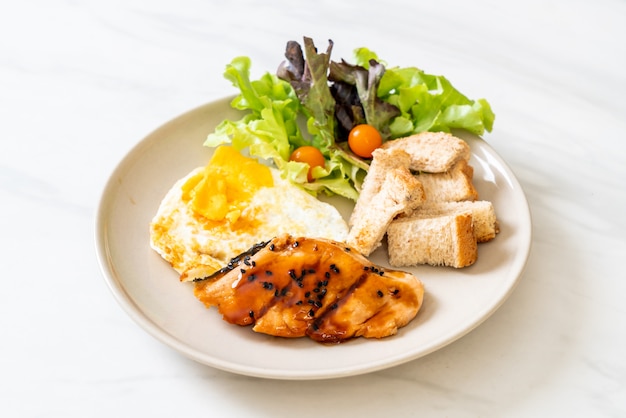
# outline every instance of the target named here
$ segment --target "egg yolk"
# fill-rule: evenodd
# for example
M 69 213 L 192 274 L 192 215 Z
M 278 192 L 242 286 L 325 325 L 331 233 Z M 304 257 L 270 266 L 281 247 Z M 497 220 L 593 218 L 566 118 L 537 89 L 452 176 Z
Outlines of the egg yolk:
M 183 200 L 187 201 L 191 200 L 192 209 L 196 213 L 212 221 L 220 221 L 227 220 L 233 224 L 238 219 L 246 205 L 261 187 L 273 187 L 273 178 L 269 168 L 252 158 L 246 157 L 230 146 L 220 146 L 215 151 L 209 162 L 203 171 L 188 179 L 182 187 L 183 195 Z

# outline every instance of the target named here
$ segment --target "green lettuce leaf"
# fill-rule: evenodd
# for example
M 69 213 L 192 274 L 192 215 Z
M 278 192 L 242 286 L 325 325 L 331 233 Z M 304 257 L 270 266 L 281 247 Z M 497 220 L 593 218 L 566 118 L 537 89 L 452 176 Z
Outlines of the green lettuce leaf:
M 300 112 L 300 103 L 289 84 L 268 73 L 264 74 L 259 80 L 250 81 L 250 59 L 246 57 L 236 57 L 226 68 L 224 75 L 241 92 L 231 101 L 231 106 L 236 109 L 250 111 L 237 121 L 225 120 L 219 124 L 204 142 L 205 146 L 214 147 L 221 144 L 229 143 L 238 150 L 249 148 L 251 154 L 266 159 L 272 159 L 279 168 L 288 160 L 291 152 L 292 142 L 299 140 L 302 136 L 297 121 L 297 116 Z
M 449 131 L 454 128 L 465 129 L 478 135 L 482 135 L 486 131 L 491 132 L 496 117 L 486 99 L 471 100 L 461 93 L 443 76 L 428 74 L 416 67 L 387 67 L 380 81 L 377 93 L 380 99 L 393 105 L 400 109 L 401 113 L 390 124 L 391 138 L 397 138 L 424 131 Z M 378 56 L 366 48 L 355 49 L 355 60 L 358 65 L 367 66 L 371 60 L 378 60 Z

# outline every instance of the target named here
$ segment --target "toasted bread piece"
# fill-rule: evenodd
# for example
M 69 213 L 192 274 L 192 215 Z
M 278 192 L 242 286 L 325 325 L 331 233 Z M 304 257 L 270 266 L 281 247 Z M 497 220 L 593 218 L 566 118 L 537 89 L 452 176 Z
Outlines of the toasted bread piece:
M 363 216 L 362 212 L 368 210 L 367 208 L 370 204 L 375 195 L 379 192 L 388 172 L 393 169 L 399 167 L 408 168 L 411 160 L 409 154 L 399 148 L 389 150 L 377 149 L 373 152 L 373 157 L 368 171 L 363 183 L 358 200 L 356 203 L 348 223 L 350 227 L 359 219 Z
M 393 221 L 388 227 L 387 234 L 389 261 L 392 266 L 402 267 L 426 264 L 437 266 L 447 266 L 458 268 L 470 266 L 477 260 L 478 254 L 477 243 L 474 235 L 471 211 L 467 211 L 450 215 L 430 217 L 413 216 L 408 218 L 404 217 Z
M 418 180 L 422 183 L 428 202 L 457 201 L 473 201 L 478 199 L 478 193 L 473 184 L 473 168 L 464 160 L 459 160 L 451 169 L 446 172 L 440 173 L 421 173 L 416 176 Z
M 424 191 L 421 184 L 406 167 L 396 167 L 387 172 L 379 191 L 372 198 L 365 201 L 358 216 L 353 220 L 353 224 L 348 234 L 347 243 L 360 251 L 363 255 L 367 256 L 380 246 L 388 226 L 397 215 L 412 213 L 425 199 Z M 362 195 L 359 200 L 363 199 Z
M 417 172 L 441 173 L 450 170 L 459 160 L 469 161 L 471 152 L 468 144 L 463 140 L 445 132 L 424 132 L 405 137 L 385 142 L 381 148 L 388 149 L 400 148 L 407 152 L 411 157 L 411 162 L 410 169 Z
M 428 203 L 420 206 L 413 215 L 423 217 L 434 217 L 444 215 L 451 215 L 455 213 L 470 211 L 472 213 L 474 234 L 478 243 L 486 242 L 492 240 L 499 231 L 499 227 L 494 208 L 492 202 L 483 200 L 478 201 L 442 202 Z

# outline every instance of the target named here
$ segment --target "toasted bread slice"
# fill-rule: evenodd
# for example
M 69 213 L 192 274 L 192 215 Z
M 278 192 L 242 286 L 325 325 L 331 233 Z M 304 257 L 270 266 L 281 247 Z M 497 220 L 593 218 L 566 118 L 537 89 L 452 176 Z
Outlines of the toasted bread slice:
M 450 170 L 459 160 L 469 161 L 471 153 L 469 145 L 463 140 L 445 132 L 424 132 L 405 137 L 385 142 L 381 148 L 386 149 L 401 148 L 411 156 L 411 162 L 410 169 L 417 172 L 441 173 Z
M 473 168 L 464 160 L 460 160 L 448 171 L 440 173 L 421 173 L 416 176 L 423 186 L 427 197 L 427 202 L 458 201 L 473 201 L 478 199 L 478 193 L 473 184 Z
M 360 251 L 366 257 L 379 247 L 389 225 L 397 215 L 412 213 L 425 199 L 424 190 L 419 182 L 406 167 L 396 167 L 387 172 L 379 191 L 363 205 L 358 217 L 353 219 L 353 224 L 348 234 L 347 243 Z M 363 199 L 362 195 L 359 200 Z
M 363 216 L 362 212 L 366 211 L 374 197 L 380 190 L 388 172 L 394 168 L 401 167 L 408 169 L 411 160 L 409 154 L 399 148 L 387 150 L 378 149 L 373 152 L 373 158 L 366 176 L 363 183 L 359 198 L 356 203 L 348 223 L 350 227 L 359 219 Z
M 492 240 L 499 231 L 499 226 L 493 205 L 490 201 L 482 200 L 478 201 L 442 202 L 428 203 L 420 206 L 413 215 L 421 217 L 435 217 L 445 215 L 451 215 L 456 213 L 470 211 L 472 215 L 474 234 L 478 243 L 486 242 Z
M 454 214 L 430 217 L 414 216 L 396 219 L 388 226 L 387 235 L 389 261 L 392 266 L 402 267 L 426 264 L 437 266 L 448 266 L 456 268 L 466 267 L 474 264 L 478 256 L 477 243 L 474 234 L 471 211 L 466 211 Z

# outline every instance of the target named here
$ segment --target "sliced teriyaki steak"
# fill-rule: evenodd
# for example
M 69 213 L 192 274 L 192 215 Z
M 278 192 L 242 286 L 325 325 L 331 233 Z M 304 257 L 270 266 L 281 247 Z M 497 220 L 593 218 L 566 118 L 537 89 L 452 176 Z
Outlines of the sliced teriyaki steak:
M 196 279 L 195 296 L 208 307 L 216 306 L 226 322 L 243 326 L 252 325 L 254 331 L 271 335 L 290 338 L 307 336 L 316 341 L 335 343 L 356 337 L 381 338 L 396 334 L 398 329 L 409 323 L 417 314 L 423 302 L 424 288 L 422 282 L 410 273 L 382 268 L 374 264 L 354 249 L 345 244 L 323 239 L 314 239 L 284 235 L 256 245 L 232 260 L 228 265 L 209 277 Z

